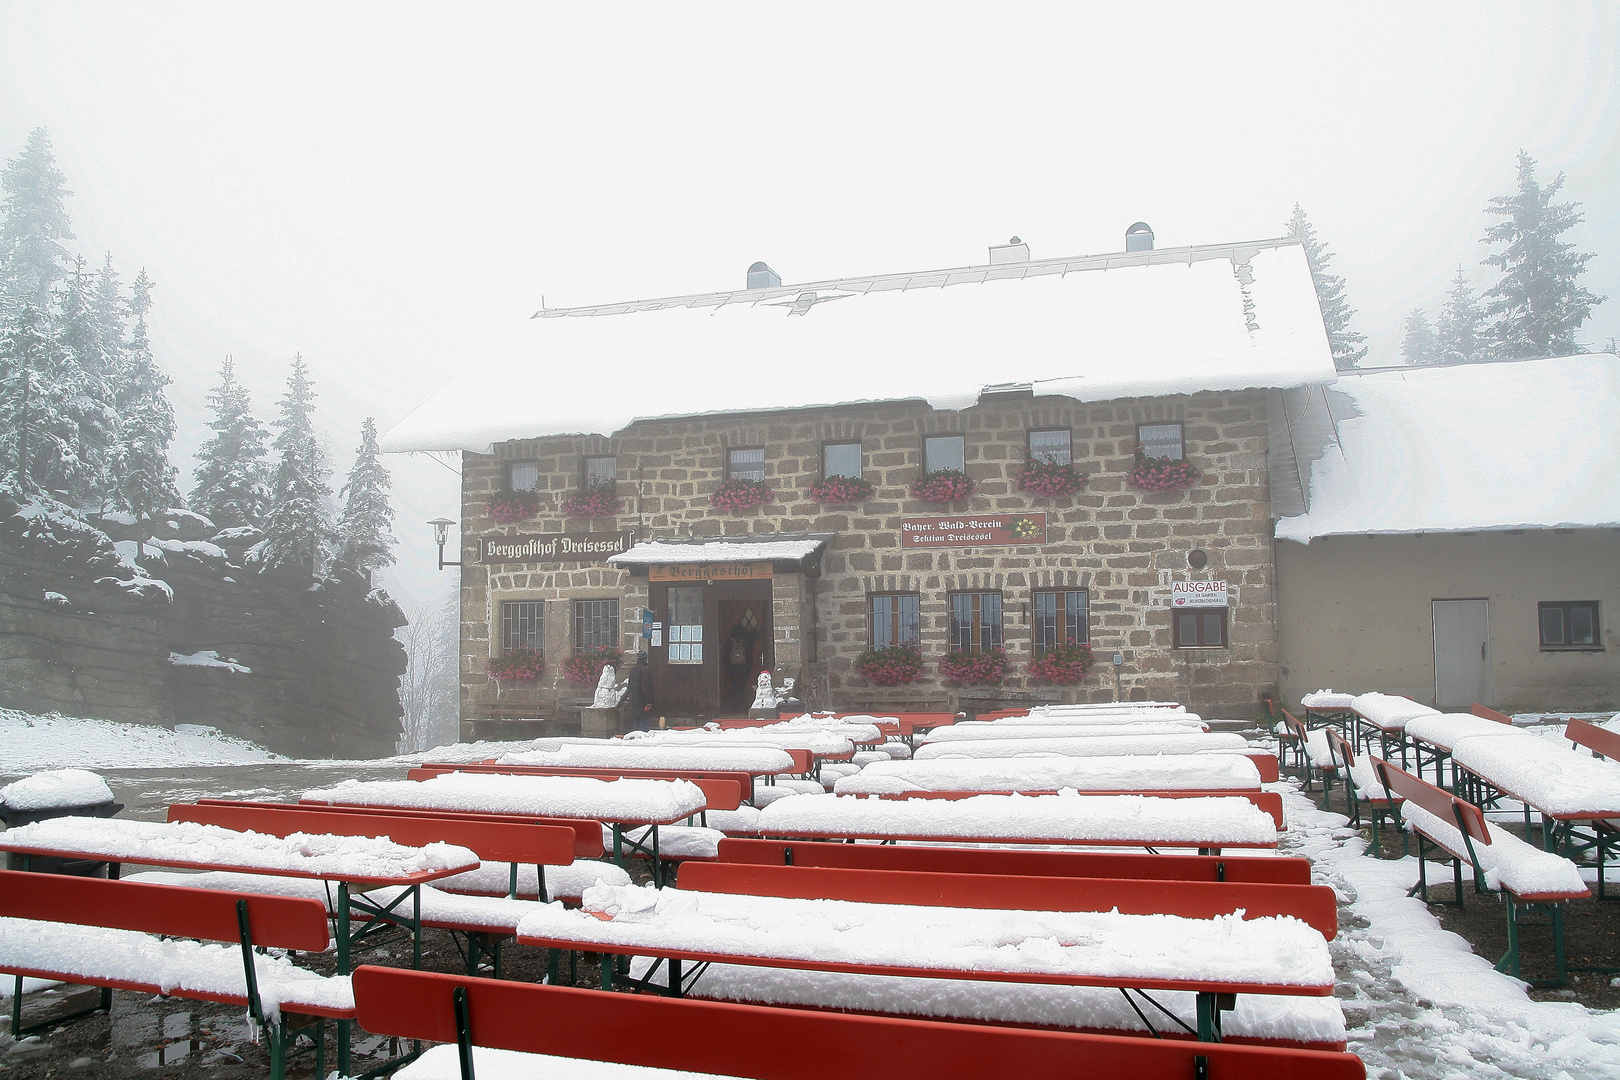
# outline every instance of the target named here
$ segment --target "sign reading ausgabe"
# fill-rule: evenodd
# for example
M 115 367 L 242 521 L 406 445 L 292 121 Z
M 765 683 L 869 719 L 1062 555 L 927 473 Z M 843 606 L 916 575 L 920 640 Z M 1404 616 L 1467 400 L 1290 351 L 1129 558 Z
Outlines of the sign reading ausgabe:
M 570 533 L 529 536 L 495 536 L 479 538 L 479 561 L 483 563 L 510 562 L 602 562 L 612 555 L 629 550 L 634 544 L 634 532 L 626 531 L 621 533 Z
M 901 547 L 908 549 L 956 546 L 1042 545 L 1046 543 L 1046 513 L 1021 514 L 979 514 L 950 517 L 922 518 L 903 518 L 901 524 Z
M 1197 580 L 1172 582 L 1171 603 L 1173 607 L 1226 607 L 1228 603 L 1228 583 L 1223 580 Z

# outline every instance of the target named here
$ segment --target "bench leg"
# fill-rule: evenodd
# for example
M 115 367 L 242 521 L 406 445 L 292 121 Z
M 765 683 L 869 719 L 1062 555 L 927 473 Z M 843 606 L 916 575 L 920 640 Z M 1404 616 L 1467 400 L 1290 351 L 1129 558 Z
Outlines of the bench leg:
M 1235 994 L 1219 994 L 1211 992 L 1199 992 L 1196 999 L 1197 1019 L 1197 1040 L 1201 1042 L 1219 1042 L 1223 1041 L 1221 1013 L 1235 1008 Z
M 602 990 L 611 991 L 614 986 L 614 971 L 617 959 L 613 954 L 605 953 L 599 953 L 600 973 L 600 985 Z

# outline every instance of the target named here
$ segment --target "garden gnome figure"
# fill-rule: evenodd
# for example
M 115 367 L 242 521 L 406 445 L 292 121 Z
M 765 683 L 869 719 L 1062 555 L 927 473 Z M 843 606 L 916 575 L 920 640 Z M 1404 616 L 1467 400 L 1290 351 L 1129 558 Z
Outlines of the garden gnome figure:
M 619 695 L 615 688 L 616 676 L 616 671 L 612 664 L 602 666 L 592 705 L 593 708 L 615 708 L 619 702 Z

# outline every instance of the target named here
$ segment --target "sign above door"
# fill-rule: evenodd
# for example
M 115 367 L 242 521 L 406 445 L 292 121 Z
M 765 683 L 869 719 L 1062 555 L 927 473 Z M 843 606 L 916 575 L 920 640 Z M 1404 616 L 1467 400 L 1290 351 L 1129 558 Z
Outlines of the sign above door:
M 770 580 L 773 575 L 773 565 L 770 561 L 750 562 L 702 562 L 656 565 L 649 566 L 649 581 L 684 582 L 746 580 Z

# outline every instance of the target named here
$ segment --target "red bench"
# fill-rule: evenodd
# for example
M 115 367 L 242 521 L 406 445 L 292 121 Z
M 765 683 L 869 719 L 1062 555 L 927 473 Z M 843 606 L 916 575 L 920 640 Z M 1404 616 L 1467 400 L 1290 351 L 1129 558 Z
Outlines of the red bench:
M 728 838 L 719 843 L 719 862 L 1018 876 L 1082 877 L 1219 882 L 1223 881 L 1307 885 L 1312 881 L 1308 859 L 1291 857 L 1229 857 L 1196 855 L 1014 850 L 737 839 Z
M 1115 1080 L 1199 1080 L 1250 1077 L 1271 1080 L 1365 1080 L 1360 1058 L 1340 1053 L 1038 1031 L 594 992 L 562 987 L 501 982 L 367 966 L 355 971 L 354 986 L 361 1025 L 374 1034 L 455 1043 L 463 1080 L 474 1080 L 475 1046 L 761 1080 L 822 1080 L 829 1067 L 823 1055 L 764 1051 L 772 1047 L 846 1047 L 835 1069 L 848 1080 L 893 1080 L 897 1077 L 929 1077 L 935 1080 Z
M 681 888 L 700 892 L 941 907 L 1043 911 L 1119 911 L 1125 914 L 1165 914 L 1202 919 L 1244 910 L 1246 918 L 1287 915 L 1306 921 L 1330 940 L 1336 935 L 1337 894 L 1327 886 L 1260 883 L 1001 875 L 767 865 L 732 862 L 690 863 L 681 871 Z
M 1356 777 L 1359 770 L 1365 775 L 1365 766 L 1358 765 L 1355 749 L 1337 728 L 1328 728 L 1325 732 L 1332 755 L 1341 765 L 1346 784 L 1349 814 L 1353 825 L 1360 827 L 1362 804 L 1366 805 L 1371 829 L 1372 841 L 1367 853 L 1376 856 L 1381 855 L 1380 822 L 1387 818 L 1390 824 L 1399 831 L 1399 814 L 1400 796 L 1392 797 L 1386 788 L 1381 792 L 1368 784 L 1359 783 Z M 1403 857 L 1407 852 L 1406 834 L 1402 831 Z
M 1510 716 L 1482 704 L 1476 702 L 1471 704 L 1470 711 L 1472 715 L 1491 720 L 1511 726 L 1512 720 Z
M 111 1012 L 113 989 L 246 1006 L 253 1020 L 268 1033 L 272 1080 L 284 1077 L 291 1034 L 300 1027 L 316 1023 L 317 1075 L 324 1075 L 324 1019 L 353 1019 L 352 999 L 335 981 L 308 973 L 306 978 L 277 980 L 281 1016 L 273 1020 L 260 1001 L 259 980 L 290 969 L 289 963 L 256 956 L 256 948 L 274 948 L 320 953 L 330 942 L 326 909 L 320 901 L 17 871 L 0 871 L 0 916 L 189 940 L 153 942 L 149 978 L 130 977 L 128 955 L 142 944 L 126 933 L 116 935 L 121 962 L 105 963 L 81 936 L 60 944 L 38 931 L 0 959 L 0 970 L 17 976 L 12 1009 L 12 1037 L 99 1011 Z M 23 976 L 103 988 L 97 1007 L 26 1029 L 21 1026 Z M 230 982 L 193 988 L 176 985 L 176 973 L 159 970 L 165 962 L 184 964 L 193 952 L 200 958 L 207 947 L 193 944 L 191 939 L 240 945 L 241 963 Z M 191 974 L 194 982 L 216 981 Z M 300 986 L 317 992 L 301 996 Z
M 1478 856 L 1478 848 L 1520 846 L 1537 854 L 1547 854 L 1503 830 L 1489 828 L 1480 808 L 1377 757 L 1371 758 L 1386 790 L 1404 801 L 1400 810 L 1418 839 L 1419 880 L 1407 893 L 1420 895 L 1427 904 L 1426 847 L 1432 845 L 1446 855 L 1454 868 L 1455 900 L 1448 903 L 1461 908 L 1464 901 L 1462 865 L 1466 860 L 1472 870 L 1476 892 L 1483 893 L 1488 889 Z M 1506 898 L 1508 950 L 1494 966 L 1518 978 L 1520 969 L 1518 932 L 1520 907 L 1548 912 L 1553 932 L 1557 978 L 1536 985 L 1564 985 L 1567 971 L 1563 927 L 1563 902 L 1591 895 L 1587 889 L 1552 892 L 1517 890 L 1505 881 L 1498 885 Z M 1407 810 L 1414 805 L 1453 829 L 1447 830 L 1413 823 Z
M 608 781 L 630 779 L 687 780 L 702 789 L 706 798 L 705 810 L 736 810 L 745 797 L 752 799 L 753 776 L 747 772 L 571 767 L 488 764 L 430 764 L 410 769 L 407 780 L 421 781 L 452 773 L 477 773 L 526 776 L 585 777 Z
M 236 806 L 248 808 L 265 808 L 310 813 L 350 814 L 392 818 L 459 821 L 494 824 L 499 823 L 534 824 L 568 829 L 574 832 L 574 855 L 576 859 L 600 858 L 604 852 L 600 823 L 589 819 L 556 818 L 518 814 L 484 813 L 472 811 L 446 811 L 380 807 L 348 806 L 320 803 L 286 803 L 200 798 L 196 806 Z

